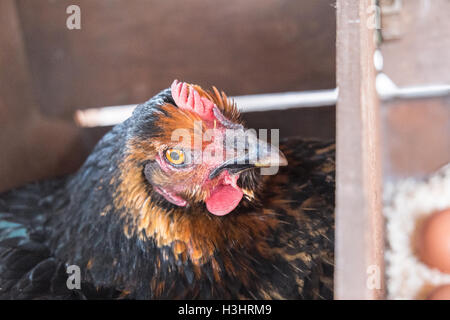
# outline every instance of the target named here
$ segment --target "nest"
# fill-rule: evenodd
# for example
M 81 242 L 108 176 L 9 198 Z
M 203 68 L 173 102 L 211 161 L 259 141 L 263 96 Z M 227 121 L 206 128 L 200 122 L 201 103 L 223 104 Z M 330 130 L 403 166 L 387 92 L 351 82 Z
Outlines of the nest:
M 419 260 L 413 244 L 419 224 L 433 213 L 450 207 L 450 163 L 431 176 L 424 180 L 408 179 L 395 183 L 387 183 L 384 188 L 384 212 L 386 219 L 386 229 L 387 245 L 385 253 L 388 299 L 424 299 L 434 287 L 439 285 L 450 284 L 450 275 L 431 268 Z

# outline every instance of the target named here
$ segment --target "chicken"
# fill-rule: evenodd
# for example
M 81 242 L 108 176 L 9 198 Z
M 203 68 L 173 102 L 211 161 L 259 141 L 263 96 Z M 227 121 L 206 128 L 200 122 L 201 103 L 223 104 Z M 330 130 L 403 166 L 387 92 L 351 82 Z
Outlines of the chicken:
M 78 172 L 71 176 L 55 180 L 33 183 L 0 195 L 0 299 L 86 299 L 95 298 L 160 299 L 196 298 L 249 299 L 325 299 L 333 297 L 334 223 L 334 143 L 291 139 L 281 142 L 280 151 L 244 128 L 236 105 L 216 89 L 207 91 L 196 85 L 175 81 L 172 86 L 137 107 L 130 118 L 115 127 L 102 138 Z M 81 283 L 76 289 L 68 286 L 69 266 L 79 266 Z M 262 172 L 280 165 L 279 172 L 269 175 Z

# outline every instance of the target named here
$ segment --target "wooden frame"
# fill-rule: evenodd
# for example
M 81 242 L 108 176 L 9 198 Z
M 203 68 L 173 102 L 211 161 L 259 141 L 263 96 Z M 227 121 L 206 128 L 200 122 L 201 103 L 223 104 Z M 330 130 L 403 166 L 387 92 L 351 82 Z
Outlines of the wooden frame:
M 383 236 L 383 225 L 381 209 L 381 170 L 379 136 L 379 103 L 375 87 L 375 70 L 373 60 L 376 45 L 375 41 L 376 29 L 370 27 L 369 23 L 375 13 L 372 9 L 373 2 L 368 0 L 356 1 L 337 0 L 337 83 L 339 90 L 337 112 L 336 225 L 336 238 L 335 299 L 378 299 L 384 297 Z M 375 279 L 375 287 L 371 284 Z

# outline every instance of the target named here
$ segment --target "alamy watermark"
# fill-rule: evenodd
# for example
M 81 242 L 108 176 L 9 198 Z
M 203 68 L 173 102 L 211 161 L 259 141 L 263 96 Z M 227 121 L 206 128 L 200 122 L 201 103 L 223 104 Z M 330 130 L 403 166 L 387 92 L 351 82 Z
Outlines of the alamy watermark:
M 76 265 L 69 265 L 66 269 L 66 273 L 69 275 L 66 282 L 66 285 L 69 290 L 80 290 L 81 288 L 81 274 L 80 267 Z
M 367 276 L 366 285 L 369 290 L 379 290 L 381 289 L 382 281 L 382 276 L 380 267 L 377 265 L 370 265 L 369 267 L 368 265 L 366 272 L 367 272 Z
M 81 28 L 81 10 L 79 6 L 77 5 L 69 5 L 66 9 L 66 13 L 70 15 L 66 18 L 66 27 L 70 30 L 80 30 Z

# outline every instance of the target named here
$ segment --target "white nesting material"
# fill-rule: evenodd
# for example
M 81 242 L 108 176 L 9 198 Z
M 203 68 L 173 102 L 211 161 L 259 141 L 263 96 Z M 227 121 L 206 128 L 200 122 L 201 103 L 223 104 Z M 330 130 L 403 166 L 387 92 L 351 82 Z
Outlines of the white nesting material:
M 384 212 L 386 219 L 386 229 L 387 245 L 385 255 L 388 299 L 416 299 L 425 287 L 445 284 L 450 284 L 450 275 L 428 267 L 417 258 L 414 253 L 411 238 L 418 222 L 435 211 L 450 208 L 450 164 L 449 164 L 427 179 L 423 180 L 407 179 L 394 184 L 388 182 L 384 187 Z

